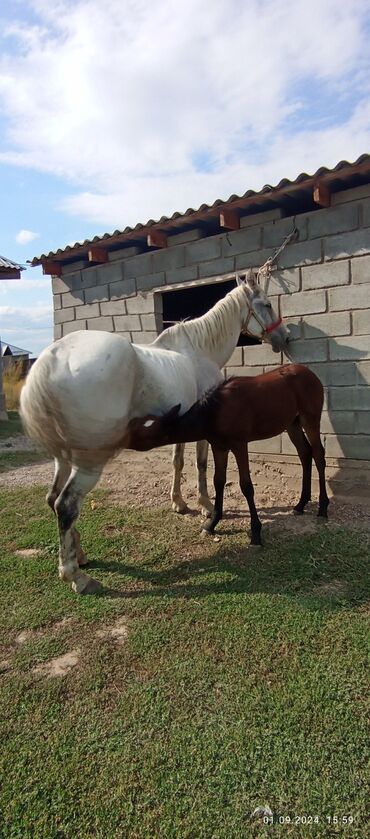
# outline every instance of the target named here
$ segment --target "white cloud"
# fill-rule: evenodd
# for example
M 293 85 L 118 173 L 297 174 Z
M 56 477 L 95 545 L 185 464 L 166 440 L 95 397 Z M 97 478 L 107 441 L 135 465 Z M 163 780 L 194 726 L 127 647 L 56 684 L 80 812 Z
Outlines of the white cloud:
M 2 326 L 5 330 L 9 326 L 13 327 L 14 324 L 25 326 L 30 324 L 34 325 L 38 323 L 42 323 L 47 327 L 52 321 L 52 309 L 50 305 L 40 304 L 36 304 L 28 307 L 0 306 L 0 315 Z
M 35 232 L 26 229 L 22 229 L 16 234 L 15 238 L 16 242 L 21 245 L 25 245 L 29 243 L 38 238 L 39 238 L 39 234 Z
M 298 0 L 288 3 L 284 0 L 211 0 L 188 0 L 183 5 L 172 0 L 157 0 L 154 14 L 150 0 L 126 0 L 123 14 L 122 0 L 78 0 L 74 2 L 37 0 L 31 4 L 40 24 L 32 27 L 16 23 L 11 28 L 11 63 L 4 49 L 0 64 L 0 94 L 9 127 L 7 141 L 0 154 L 0 160 L 59 175 L 71 183 L 71 195 L 64 200 L 61 209 L 103 225 L 119 227 L 223 197 L 287 177 L 295 177 L 301 170 L 334 164 L 342 158 L 354 159 L 370 145 L 368 32 L 365 23 L 370 7 L 368 0 L 339 5 L 335 0 Z M 21 48 L 14 54 L 14 38 L 18 39 Z

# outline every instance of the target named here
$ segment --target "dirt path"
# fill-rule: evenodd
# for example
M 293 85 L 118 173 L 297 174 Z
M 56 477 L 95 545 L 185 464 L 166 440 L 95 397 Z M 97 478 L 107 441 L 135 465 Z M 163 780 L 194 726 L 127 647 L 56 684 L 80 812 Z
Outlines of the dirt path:
M 172 471 L 171 456 L 171 446 L 144 453 L 126 450 L 108 464 L 104 470 L 99 486 L 108 489 L 113 503 L 136 507 L 168 506 Z M 316 501 L 309 504 L 303 524 L 302 518 L 292 516 L 291 512 L 299 493 L 299 482 L 284 477 L 283 465 L 254 463 L 250 467 L 255 489 L 256 504 L 265 522 L 284 518 L 284 526 L 295 531 L 301 531 L 316 526 Z M 12 469 L 0 475 L 0 485 L 12 488 L 37 485 L 50 485 L 53 475 L 53 465 L 49 460 Z M 339 524 L 352 522 L 362 527 L 370 527 L 369 504 L 356 502 L 354 505 L 332 498 L 329 510 L 330 522 Z M 193 513 L 197 511 L 195 456 L 195 444 L 187 444 L 185 451 L 185 464 L 182 482 L 183 495 Z M 225 510 L 239 513 L 247 520 L 246 503 L 240 492 L 235 461 L 231 456 L 225 495 Z M 26 451 L 34 448 L 30 441 L 22 437 L 13 438 L 2 442 L 0 446 L 1 451 Z M 209 489 L 212 496 L 212 470 L 210 466 L 209 471 Z

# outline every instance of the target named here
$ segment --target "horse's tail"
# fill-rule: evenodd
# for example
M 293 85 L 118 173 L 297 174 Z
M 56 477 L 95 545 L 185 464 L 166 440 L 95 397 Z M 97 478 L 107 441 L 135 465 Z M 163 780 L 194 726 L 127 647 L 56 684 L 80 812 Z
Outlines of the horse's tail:
M 52 456 L 57 457 L 62 450 L 67 448 L 66 442 L 62 429 L 63 423 L 59 404 L 49 385 L 51 369 L 50 360 L 46 354 L 40 357 L 31 369 L 21 392 L 20 401 L 20 412 L 24 428 L 28 436 Z

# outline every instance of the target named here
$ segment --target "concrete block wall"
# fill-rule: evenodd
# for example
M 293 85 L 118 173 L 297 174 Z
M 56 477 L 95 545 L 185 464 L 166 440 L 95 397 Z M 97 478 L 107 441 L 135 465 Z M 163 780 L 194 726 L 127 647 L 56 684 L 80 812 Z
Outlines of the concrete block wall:
M 370 185 L 333 194 L 331 207 L 283 219 L 279 209 L 242 218 L 240 230 L 207 237 L 199 230 L 194 229 L 169 237 L 169 248 L 140 254 L 139 248 L 127 248 L 110 254 L 110 261 L 102 266 L 88 267 L 84 262 L 66 266 L 61 278 L 53 278 L 56 339 L 78 329 L 101 329 L 118 332 L 136 343 L 150 343 L 162 329 L 162 294 L 177 286 L 200 282 L 249 267 L 259 267 L 296 224 L 300 239 L 284 251 L 270 284 L 269 293 L 274 306 L 291 329 L 293 359 L 310 366 L 320 376 L 325 388 L 325 405 L 322 428 L 327 458 L 370 461 Z M 273 353 L 269 345 L 236 348 L 226 368 L 226 374 L 254 375 L 282 363 L 282 357 Z M 283 437 L 250 445 L 251 452 L 284 457 L 294 453 L 289 438 Z

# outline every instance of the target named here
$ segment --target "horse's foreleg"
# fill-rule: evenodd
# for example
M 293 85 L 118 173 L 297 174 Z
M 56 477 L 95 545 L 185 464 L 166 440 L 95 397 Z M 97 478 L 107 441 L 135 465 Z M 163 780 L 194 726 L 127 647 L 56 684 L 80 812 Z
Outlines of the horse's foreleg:
M 215 501 L 214 510 L 209 519 L 204 524 L 202 528 L 205 531 L 212 534 L 218 522 L 222 519 L 223 511 L 223 505 L 224 489 L 226 481 L 226 477 L 228 457 L 229 452 L 212 446 L 215 466 L 214 478 L 215 496 Z
M 312 462 L 312 449 L 302 429 L 299 416 L 287 430 L 290 439 L 297 451 L 302 467 L 302 486 L 300 499 L 294 509 L 295 514 L 303 514 L 305 506 L 311 499 Z
M 251 528 L 251 546 L 261 546 L 261 534 L 262 526 L 258 516 L 254 501 L 254 488 L 251 480 L 249 466 L 248 450 L 246 442 L 232 448 L 232 450 L 237 462 L 239 472 L 240 488 L 246 499 L 249 507 Z
M 208 446 L 208 442 L 205 440 L 196 442 L 197 470 L 198 500 L 198 505 L 201 509 L 202 515 L 207 516 L 213 513 L 213 506 L 208 494 L 207 481 L 207 468 Z
M 74 466 L 71 475 L 54 504 L 58 523 L 60 548 L 59 553 L 59 577 L 63 580 L 72 584 L 72 589 L 78 593 L 91 593 L 100 588 L 100 584 L 81 571 L 79 567 L 79 553 L 80 549 L 79 536 L 75 530 L 74 525 L 78 517 L 85 495 L 96 485 L 101 473 L 101 469 L 89 470 L 83 470 Z
M 55 513 L 55 503 L 67 481 L 71 472 L 72 466 L 71 461 L 60 458 L 55 458 L 55 470 L 53 483 L 51 488 L 46 497 L 47 503 Z M 74 527 L 74 532 L 76 544 L 77 559 L 79 566 L 87 565 L 88 559 L 81 546 L 79 532 Z
M 173 448 L 172 465 L 173 463 L 173 479 L 171 489 L 171 494 L 172 510 L 178 513 L 184 513 L 188 512 L 188 507 L 181 494 L 181 477 L 184 464 L 184 455 L 185 443 L 176 443 Z

